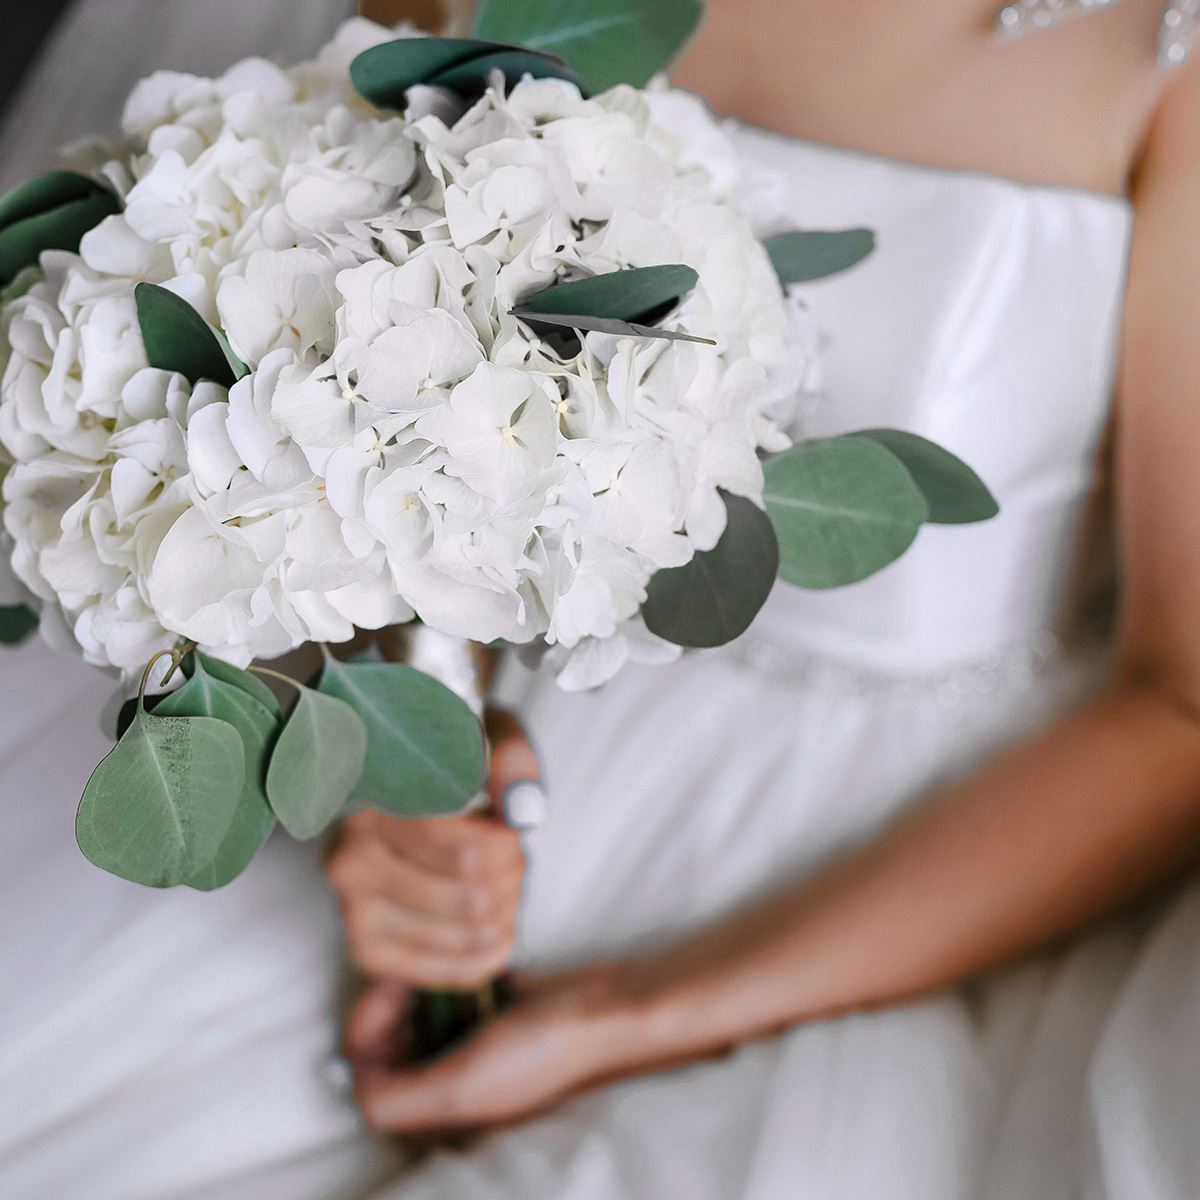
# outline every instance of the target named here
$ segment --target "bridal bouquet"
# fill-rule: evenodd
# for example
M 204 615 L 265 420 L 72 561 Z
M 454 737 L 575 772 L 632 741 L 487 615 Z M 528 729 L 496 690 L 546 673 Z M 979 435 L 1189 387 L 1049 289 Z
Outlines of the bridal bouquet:
M 761 244 L 739 207 L 737 165 L 721 131 L 693 98 L 642 87 L 672 56 L 699 16 L 696 0 L 492 1 L 483 5 L 474 40 L 396 37 L 364 21 L 351 22 L 314 61 L 286 69 L 251 58 L 215 80 L 161 71 L 134 89 L 119 146 L 81 150 L 72 168 L 39 177 L 0 199 L 2 510 L 8 558 L 47 639 L 140 683 L 123 736 L 89 781 L 76 822 L 80 847 L 98 866 L 149 886 L 221 887 L 245 868 L 277 820 L 295 837 L 315 837 L 352 799 L 411 815 L 461 811 L 482 785 L 485 749 L 476 714 L 446 686 L 405 664 L 326 656 L 318 681 L 288 681 L 296 700 L 286 713 L 252 662 L 412 621 L 470 642 L 546 646 L 565 688 L 595 686 L 631 659 L 654 662 L 739 636 L 779 576 L 802 586 L 831 587 L 861 579 L 901 555 L 926 520 L 973 521 L 995 512 L 988 493 L 965 465 L 924 440 L 892 430 L 793 444 L 786 431 L 814 361 L 807 320 L 782 286 L 843 269 L 871 250 L 868 232 L 794 232 Z M 12 604 L 1 613 L 11 639 L 33 619 Z

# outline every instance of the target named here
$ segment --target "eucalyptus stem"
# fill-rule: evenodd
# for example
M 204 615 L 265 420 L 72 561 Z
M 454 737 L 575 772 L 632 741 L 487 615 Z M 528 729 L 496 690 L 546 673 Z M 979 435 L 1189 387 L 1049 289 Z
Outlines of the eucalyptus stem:
M 156 664 L 164 657 L 173 656 L 174 650 L 161 650 L 153 655 L 147 664 L 143 672 L 139 686 L 137 699 L 139 708 L 144 711 L 144 696 L 151 672 Z
M 272 669 L 252 664 L 247 669 L 253 673 L 273 678 L 291 686 L 298 691 L 302 689 L 305 685 L 290 676 Z
M 184 658 L 198 647 L 195 641 L 183 641 L 178 644 L 170 651 L 163 651 L 158 655 L 169 653 L 172 659 L 172 664 L 162 681 L 163 686 L 169 683 L 175 672 L 180 666 Z

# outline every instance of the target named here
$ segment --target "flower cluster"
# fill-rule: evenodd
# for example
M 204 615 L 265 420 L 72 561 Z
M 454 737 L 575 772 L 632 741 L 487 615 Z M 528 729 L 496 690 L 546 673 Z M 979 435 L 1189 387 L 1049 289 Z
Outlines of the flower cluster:
M 413 88 L 405 114 L 381 113 L 352 92 L 347 67 L 355 53 L 391 34 L 356 20 L 313 62 L 288 70 L 250 59 L 215 80 L 162 72 L 141 83 L 127 102 L 123 149 L 100 169 L 124 206 L 84 237 L 78 254 L 50 252 L 16 284 L 1 311 L 0 437 L 11 461 L 4 480 L 4 518 L 16 575 L 44 603 L 43 631 L 62 626 L 91 661 L 130 672 L 180 636 L 237 662 L 419 616 L 428 626 L 480 641 L 545 642 L 565 648 L 564 684 L 582 687 L 612 674 L 626 658 L 667 654 L 637 619 L 649 578 L 716 544 L 726 520 L 720 490 L 761 498 L 760 450 L 784 448 L 791 407 L 811 354 L 748 221 L 738 212 L 736 159 L 716 125 L 691 97 L 620 87 L 590 100 L 559 79 L 494 85 L 472 106 L 439 89 Z M 522 299 L 559 281 L 662 262 L 693 266 L 700 282 L 666 322 L 716 345 L 600 334 L 542 337 L 510 312 Z M 133 292 L 138 281 L 162 283 L 223 332 L 249 372 L 228 390 L 148 365 Z

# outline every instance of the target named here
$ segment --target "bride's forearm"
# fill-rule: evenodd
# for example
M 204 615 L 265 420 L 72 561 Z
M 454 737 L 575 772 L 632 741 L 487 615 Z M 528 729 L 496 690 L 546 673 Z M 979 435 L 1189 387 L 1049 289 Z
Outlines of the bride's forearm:
M 701 1054 L 804 1020 L 897 1001 L 949 984 L 1068 931 L 1130 897 L 1192 857 L 1200 837 L 1200 724 L 1152 689 L 1123 688 L 1037 739 L 998 757 L 878 841 L 809 881 L 803 888 L 737 917 L 663 958 L 632 969 L 620 978 L 622 1029 L 633 1054 L 664 1058 Z

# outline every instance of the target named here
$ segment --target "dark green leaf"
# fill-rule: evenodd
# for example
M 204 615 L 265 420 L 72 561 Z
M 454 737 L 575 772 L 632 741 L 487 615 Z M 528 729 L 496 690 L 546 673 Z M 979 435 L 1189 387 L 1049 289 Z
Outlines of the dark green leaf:
M 703 14 L 702 0 L 482 0 L 473 32 L 481 37 L 560 55 L 578 71 L 593 91 L 602 91 L 623 82 L 642 87 L 651 77 L 667 67 L 698 26 Z
M 389 663 L 344 663 L 329 659 L 319 685 L 320 691 L 347 701 L 361 716 L 368 730 L 368 752 L 363 778 L 354 798 L 412 817 L 460 812 L 484 785 L 484 744 L 480 723 L 467 704 L 441 683 L 412 667 Z
M 25 640 L 38 626 L 38 617 L 23 605 L 0 607 L 0 644 L 15 645 Z
M 123 738 L 90 776 L 76 818 L 76 836 L 82 851 L 94 864 L 114 874 L 148 886 L 167 887 L 185 883 L 214 859 L 232 824 L 245 778 L 244 750 L 238 731 L 224 721 L 209 717 L 182 718 L 153 716 L 141 709 Z
M 401 110 L 405 109 L 407 90 L 416 85 L 426 83 L 435 75 L 467 61 L 508 47 L 498 46 L 494 43 L 471 39 L 418 37 L 399 39 L 371 47 L 359 54 L 351 63 L 350 74 L 353 85 L 360 95 L 378 107 Z
M 858 228 L 839 231 L 799 231 L 781 234 L 766 240 L 765 246 L 781 282 L 785 285 L 821 279 L 843 271 L 855 265 L 869 255 L 875 247 L 875 237 L 872 230 Z
M 348 703 L 329 695 L 300 686 L 298 699 L 290 714 L 272 754 L 267 776 L 267 796 L 275 813 L 290 834 L 301 841 L 316 837 L 335 819 L 362 778 L 367 754 L 367 731 L 362 719 Z
M 199 890 L 212 890 L 228 883 L 246 868 L 273 828 L 274 819 L 264 791 L 268 754 L 278 731 L 278 722 L 274 715 L 249 693 L 209 672 L 206 667 L 220 661 L 196 655 L 188 681 L 177 690 L 161 698 L 153 709 L 156 716 L 216 718 L 231 725 L 241 737 L 245 759 L 244 779 L 233 820 L 212 861 L 205 864 L 185 881 Z M 220 667 L 233 671 L 237 669 L 221 662 Z
M 212 329 L 188 302 L 167 289 L 156 284 L 140 283 L 135 289 L 138 317 L 149 364 L 154 367 L 180 373 L 194 385 L 203 378 L 225 387 L 231 387 L 237 379 Z
M 282 720 L 282 708 L 274 693 L 259 677 L 222 660 L 210 657 L 196 650 L 185 658 L 183 668 L 185 675 L 190 679 L 195 672 L 198 662 L 210 677 L 237 688 L 250 695 L 276 719 Z
M 628 336 L 683 341 L 708 345 L 717 345 L 713 340 L 677 331 L 616 320 L 572 314 L 533 313 L 523 308 L 514 308 L 511 313 L 536 329 L 546 326 L 559 327 L 581 331 L 593 331 L 618 336 Z
M 870 429 L 857 432 L 854 436 L 866 438 L 878 443 L 893 453 L 907 468 L 925 497 L 929 510 L 928 522 L 938 524 L 967 524 L 989 520 L 998 514 L 999 506 L 987 487 L 973 469 L 955 455 L 933 442 L 910 432 L 892 429 Z
M 502 72 L 509 89 L 527 75 L 537 79 L 552 78 L 566 81 L 584 91 L 583 79 L 565 62 L 556 56 L 519 48 L 500 48 L 456 64 L 431 76 L 427 81 L 430 85 L 445 88 L 465 98 L 482 95 L 489 85 L 492 72 Z
M 928 506 L 912 477 L 896 457 L 879 445 L 864 438 L 846 437 L 806 441 L 766 462 L 765 502 L 781 548 L 781 577 L 801 587 L 821 589 L 843 586 L 865 579 L 901 556 L 908 549 L 928 515 Z
M 657 572 L 651 579 L 642 612 L 647 628 L 661 638 L 681 646 L 698 648 L 720 646 L 742 635 L 766 601 L 779 570 L 779 546 L 769 517 L 747 498 L 722 493 L 729 517 L 724 533 L 713 550 L 697 553 L 687 565 Z
M 0 197 L 0 230 L 18 221 L 43 213 L 67 203 L 84 198 L 104 189 L 88 177 L 74 172 L 60 170 L 49 172 L 19 184 Z
M 49 250 L 77 251 L 83 236 L 106 217 L 119 211 L 119 204 L 115 196 L 93 184 L 91 192 L 48 209 L 13 221 L 0 228 L 0 283 L 7 284 L 25 267 L 35 265 L 43 252 Z
M 515 311 L 522 315 L 564 315 L 602 318 L 631 323 L 647 323 L 648 315 L 667 306 L 674 306 L 696 286 L 699 276 L 693 268 L 681 264 L 668 264 L 611 272 L 555 285 L 525 297 Z

